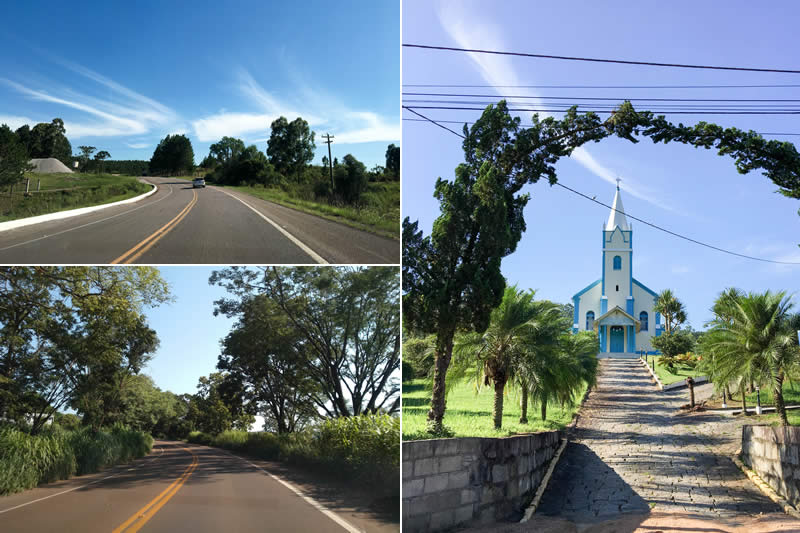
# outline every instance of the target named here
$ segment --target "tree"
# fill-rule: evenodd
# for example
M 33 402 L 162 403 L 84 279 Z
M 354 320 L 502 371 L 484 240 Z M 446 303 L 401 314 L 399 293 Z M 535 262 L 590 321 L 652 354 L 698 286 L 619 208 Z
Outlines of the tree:
M 238 383 L 228 374 L 216 372 L 199 378 L 198 391 L 193 397 L 189 415 L 197 430 L 214 435 L 232 429 L 248 430 L 256 419 L 249 413 L 239 394 Z
M 104 160 L 109 158 L 111 157 L 110 153 L 104 150 L 99 152 L 95 155 L 95 161 L 99 162 L 98 172 L 102 172 L 104 169 Z
M 667 358 L 673 358 L 678 355 L 690 352 L 694 345 L 694 337 L 687 331 L 675 331 L 651 338 L 652 346 L 661 351 Z
M 492 311 L 487 329 L 482 333 L 469 333 L 459 336 L 454 345 L 454 371 L 457 376 L 459 367 L 476 368 L 474 373 L 483 384 L 494 388 L 493 418 L 495 430 L 502 427 L 504 391 L 507 383 L 513 382 L 529 359 L 545 360 L 544 351 L 554 350 L 559 335 L 564 328 L 557 305 L 548 301 L 534 301 L 534 291 L 522 292 L 515 287 L 507 287 L 500 305 Z
M 96 147 L 92 146 L 82 145 L 78 147 L 81 153 L 78 157 L 81 162 L 81 170 L 85 171 L 88 166 L 89 161 L 92 154 L 96 151 Z
M 800 350 L 789 312 L 792 305 L 785 292 L 767 292 L 735 295 L 723 293 L 717 301 L 724 310 L 723 318 L 714 321 L 714 326 L 707 334 L 708 340 L 703 342 L 714 354 L 715 364 L 724 381 L 738 381 L 743 403 L 743 410 L 746 414 L 745 385 L 751 379 L 758 380 L 760 376 L 767 376 L 772 383 L 777 412 L 783 425 L 788 426 L 782 388 L 784 379 L 800 360 Z
M 215 143 L 210 146 L 210 156 L 214 158 L 218 162 L 223 165 L 229 163 L 240 155 L 245 149 L 245 145 L 242 140 L 226 136 L 216 143 Z
M 335 173 L 335 190 L 347 203 L 354 204 L 358 203 L 362 194 L 366 189 L 368 183 L 365 165 L 359 161 L 351 154 L 347 154 L 343 159 L 343 164 L 337 167 Z
M 27 149 L 31 158 L 57 158 L 66 165 L 70 165 L 72 154 L 72 148 L 65 134 L 66 131 L 63 120 L 59 118 L 54 118 L 51 123 L 42 123 L 36 124 L 30 132 L 30 143 Z
M 117 412 L 119 387 L 125 372 L 137 373 L 157 343 L 154 332 L 145 324 L 142 312 L 143 307 L 157 305 L 169 299 L 168 288 L 156 269 L 149 267 L 124 268 L 112 267 L 2 267 L 0 271 L 0 345 L 4 347 L 0 354 L 0 418 L 31 424 L 33 433 L 38 432 L 49 418 L 62 407 L 69 406 L 89 415 L 83 421 L 97 427 L 106 415 L 114 416 Z
M 400 176 L 400 147 L 390 144 L 387 149 L 385 158 L 386 162 L 385 166 L 386 170 L 392 173 L 397 180 Z
M 19 140 L 17 135 L 4 123 L 0 128 L 0 187 L 6 187 L 20 182 L 24 177 L 24 173 L 31 168 L 28 162 L 29 158 L 23 145 Z
M 313 160 L 315 147 L 314 140 L 314 132 L 310 130 L 308 123 L 300 117 L 289 123 L 285 117 L 281 116 L 271 123 L 271 134 L 268 142 L 267 153 L 270 161 L 277 171 L 285 175 L 294 174 L 295 179 L 299 181 L 300 173 L 305 166 Z
M 320 392 L 305 364 L 307 356 L 302 337 L 291 325 L 288 319 L 275 309 L 275 304 L 263 296 L 256 296 L 243 303 L 239 321 L 223 341 L 218 366 L 220 370 L 228 372 L 241 386 L 245 400 L 257 408 L 258 412 L 264 416 L 266 427 L 278 433 L 288 433 L 301 429 L 318 416 L 313 398 Z
M 453 339 L 457 330 L 485 331 L 491 311 L 501 302 L 505 283 L 500 271 L 501 259 L 514 251 L 525 227 L 523 211 L 529 197 L 518 193 L 525 184 L 537 182 L 542 175 L 555 182 L 554 164 L 560 156 L 569 155 L 573 148 L 608 135 L 595 114 L 578 115 L 572 110 L 560 121 L 550 117 L 540 120 L 534 115 L 534 127 L 520 131 L 520 119 L 510 117 L 505 101 L 489 107 L 470 129 L 465 126 L 463 147 L 466 161 L 457 167 L 455 181 L 437 180 L 434 196 L 440 201 L 441 214 L 435 222 L 430 236 L 424 237 L 417 224 L 406 218 L 403 224 L 404 255 L 403 259 L 404 319 L 412 329 L 437 335 L 435 373 L 429 417 L 431 432 L 441 432 L 445 406 L 445 377 L 452 355 Z
M 300 343 L 294 346 L 296 360 L 301 361 L 320 392 L 312 397 L 315 406 L 323 416 L 338 417 L 381 412 L 396 413 L 400 409 L 399 382 L 396 373 L 400 365 L 399 279 L 395 268 L 378 267 L 366 268 L 333 267 L 322 269 L 311 267 L 266 267 L 258 269 L 232 267 L 212 273 L 209 282 L 224 287 L 235 297 L 215 301 L 215 315 L 240 316 L 246 311 L 246 302 L 258 294 L 271 303 L 264 310 L 270 313 L 263 318 L 270 323 L 287 324 L 299 334 Z
M 155 150 L 149 164 L 151 174 L 181 175 L 192 172 L 194 168 L 194 155 L 191 141 L 184 135 L 167 135 L 159 144 Z
M 662 315 L 665 321 L 665 333 L 669 335 L 682 324 L 687 320 L 684 304 L 676 298 L 670 289 L 664 289 L 658 296 L 655 303 L 654 310 Z

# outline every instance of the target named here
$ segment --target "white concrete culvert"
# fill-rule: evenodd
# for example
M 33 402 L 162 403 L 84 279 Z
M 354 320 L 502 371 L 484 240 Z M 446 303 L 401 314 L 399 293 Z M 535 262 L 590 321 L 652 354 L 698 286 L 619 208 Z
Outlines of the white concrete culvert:
M 35 167 L 32 172 L 41 174 L 56 173 L 73 173 L 73 171 L 58 159 L 54 158 L 34 158 L 36 159 L 31 159 L 29 163 Z

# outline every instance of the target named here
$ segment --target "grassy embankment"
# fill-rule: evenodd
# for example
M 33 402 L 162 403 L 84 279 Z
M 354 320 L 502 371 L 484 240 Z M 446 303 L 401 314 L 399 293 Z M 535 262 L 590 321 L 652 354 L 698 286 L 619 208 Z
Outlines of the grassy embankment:
M 473 382 L 462 382 L 454 385 L 448 384 L 447 407 L 443 424 L 452 432 L 454 437 L 502 437 L 520 433 L 540 432 L 564 428 L 572 419 L 585 392 L 585 388 L 576 395 L 575 406 L 562 408 L 559 404 L 549 403 L 547 407 L 547 420 L 541 420 L 540 408 L 539 404 L 529 404 L 527 416 L 528 424 L 520 424 L 519 419 L 521 412 L 519 393 L 507 386 L 504 402 L 502 430 L 494 430 L 492 412 L 494 393 L 492 387 L 482 387 L 476 395 Z M 425 387 L 426 379 L 414 379 L 403 384 L 403 440 L 416 440 L 434 438 L 426 430 L 431 393 L 429 388 Z
M 399 496 L 400 422 L 398 418 L 385 415 L 374 415 L 328 420 L 316 427 L 303 431 L 282 435 L 266 432 L 226 431 L 215 436 L 195 431 L 187 437 L 189 442 L 219 447 L 246 454 L 265 460 L 281 461 L 303 468 L 350 479 L 369 486 L 385 495 Z
M 151 186 L 141 182 L 136 177 L 99 174 L 62 173 L 58 174 L 32 174 L 25 174 L 30 180 L 30 195 L 24 195 L 25 182 L 15 185 L 13 195 L 9 194 L 9 190 L 0 191 L 0 221 L 13 220 L 66 210 L 115 202 L 137 196 L 151 190 Z M 41 188 L 36 193 L 39 182 Z
M 33 488 L 40 484 L 94 472 L 118 463 L 123 463 L 150 453 L 153 442 L 152 436 L 141 432 L 118 427 L 93 433 L 89 427 L 73 431 L 53 427 L 38 435 L 33 436 L 13 428 L 0 428 L 0 496 Z
M 652 369 L 652 362 L 655 358 L 655 372 L 663 384 L 666 385 L 684 380 L 688 377 L 697 377 L 703 375 L 703 372 L 694 370 L 685 365 L 677 364 L 674 367 L 674 373 L 667 369 L 660 361 L 660 356 L 647 356 L 647 363 Z

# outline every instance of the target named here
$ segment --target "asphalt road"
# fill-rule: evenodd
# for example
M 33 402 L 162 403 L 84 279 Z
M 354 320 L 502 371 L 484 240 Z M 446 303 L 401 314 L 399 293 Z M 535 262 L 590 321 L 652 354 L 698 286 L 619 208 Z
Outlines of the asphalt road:
M 176 442 L 157 441 L 151 454 L 146 458 L 96 474 L 66 480 L 0 499 L 0 531 L 73 532 L 165 532 L 188 531 L 195 533 L 286 531 L 332 533 L 367 531 L 399 531 L 399 523 L 377 519 L 369 513 L 322 504 L 306 495 L 313 491 L 301 490 L 283 477 L 276 478 L 258 465 L 216 449 Z
M 0 264 L 196 264 L 312 264 L 323 263 L 356 264 L 400 264 L 400 241 L 382 237 L 240 193 L 214 187 L 194 190 L 188 180 L 151 177 L 146 179 L 159 187 L 156 193 L 136 203 L 112 207 L 83 215 L 0 232 Z

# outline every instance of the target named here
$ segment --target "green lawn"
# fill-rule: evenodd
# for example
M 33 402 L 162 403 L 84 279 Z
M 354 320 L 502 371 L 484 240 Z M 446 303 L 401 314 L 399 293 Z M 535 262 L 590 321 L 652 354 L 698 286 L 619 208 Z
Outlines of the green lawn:
M 652 369 L 652 361 L 655 357 L 655 372 L 663 384 L 666 385 L 684 380 L 688 377 L 697 377 L 704 374 L 682 365 L 675 365 L 675 373 L 670 372 L 664 365 L 660 364 L 660 356 L 647 356 L 647 363 Z
M 444 425 L 457 437 L 477 436 L 484 437 L 502 437 L 515 434 L 562 429 L 570 422 L 585 391 L 581 390 L 576 399 L 576 407 L 563 409 L 556 404 L 548 404 L 547 420 L 541 421 L 539 405 L 528 405 L 528 424 L 519 424 L 520 408 L 520 397 L 517 390 L 506 387 L 504 406 L 502 429 L 496 431 L 493 427 L 492 409 L 494 395 L 492 387 L 484 387 L 476 394 L 474 382 L 462 382 L 452 387 L 447 397 L 447 408 L 444 419 Z M 416 440 L 434 438 L 426 432 L 427 417 L 431 393 L 425 386 L 426 379 L 417 379 L 403 383 L 402 408 L 402 426 L 403 440 Z
M 8 190 L 0 190 L 0 221 L 5 221 L 114 202 L 137 196 L 151 190 L 151 186 L 141 182 L 135 177 L 103 174 L 68 174 L 31 174 L 26 175 L 30 180 L 30 195 L 24 195 L 25 182 L 14 186 L 14 194 L 10 195 Z
M 784 381 L 783 388 L 783 394 L 785 405 L 796 405 L 800 404 L 800 383 L 791 384 Z M 774 402 L 773 393 L 771 388 L 762 388 L 760 392 L 761 403 L 762 407 L 771 407 L 775 405 Z M 734 406 L 741 407 L 741 396 L 737 393 L 733 393 L 728 402 L 729 407 Z M 757 394 L 758 393 L 754 392 L 746 395 L 748 408 L 755 407 Z M 721 398 L 715 397 L 713 401 L 708 403 L 709 406 L 717 407 L 721 406 Z M 800 411 L 794 416 L 798 417 L 798 422 L 800 422 Z M 792 414 L 792 411 L 787 412 Z
M 266 200 L 342 223 L 346 225 L 395 239 L 399 239 L 400 228 L 400 182 L 370 182 L 364 196 L 365 206 L 359 209 L 351 206 L 336 206 L 323 202 L 302 198 L 280 188 L 271 188 L 243 186 L 224 186 L 231 189 Z

